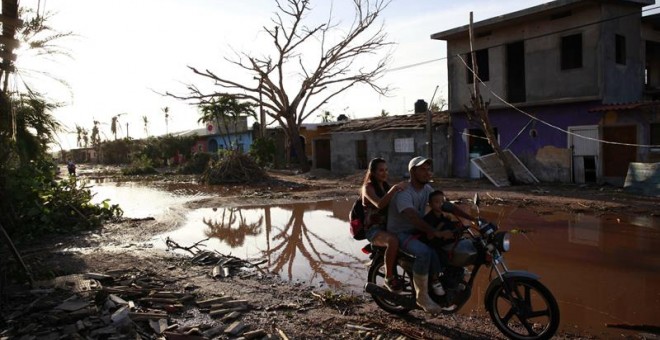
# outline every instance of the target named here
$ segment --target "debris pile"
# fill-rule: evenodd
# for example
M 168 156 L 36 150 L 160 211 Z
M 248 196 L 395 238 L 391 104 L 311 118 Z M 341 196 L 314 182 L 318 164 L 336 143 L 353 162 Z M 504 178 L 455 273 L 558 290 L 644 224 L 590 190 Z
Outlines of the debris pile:
M 230 152 L 219 160 L 211 162 L 208 167 L 204 172 L 201 177 L 203 183 L 214 185 L 214 184 L 237 183 L 257 182 L 269 179 L 266 173 L 250 156 L 237 152 Z
M 209 298 L 201 299 L 194 294 L 195 286 L 188 286 L 179 291 L 167 280 L 156 278 L 155 274 L 129 270 L 117 270 L 101 274 L 97 273 L 78 274 L 59 277 L 51 281 L 36 283 L 37 288 L 12 295 L 14 300 L 23 301 L 1 308 L 5 325 L 0 330 L 0 339 L 20 338 L 27 339 L 159 339 L 167 338 L 194 339 L 241 336 L 247 339 L 263 338 L 269 335 L 265 330 L 241 321 L 243 314 L 262 307 L 254 306 L 248 301 L 221 294 Z M 177 321 L 190 319 L 191 314 L 200 316 L 193 318 L 197 324 L 181 325 Z

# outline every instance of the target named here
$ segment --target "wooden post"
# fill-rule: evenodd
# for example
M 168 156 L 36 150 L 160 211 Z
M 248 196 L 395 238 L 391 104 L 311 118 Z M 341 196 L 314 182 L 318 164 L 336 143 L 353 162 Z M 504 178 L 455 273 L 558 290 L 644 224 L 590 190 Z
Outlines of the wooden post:
M 478 77 L 478 68 L 475 51 L 474 52 L 473 16 L 473 12 L 470 12 L 469 33 L 473 79 L 473 92 L 472 109 L 474 110 L 474 114 L 479 118 L 483 130 L 491 146 L 498 157 L 507 175 L 508 180 L 511 184 L 515 184 L 516 182 L 515 174 L 496 138 L 489 119 L 488 110 L 489 103 L 484 103 L 479 91 L 478 81 L 480 81 Z
M 472 63 L 473 89 L 473 93 L 475 98 L 479 98 L 479 91 L 477 75 L 478 73 L 478 68 L 476 60 L 476 54 L 474 50 L 474 46 L 473 43 L 474 39 L 473 28 L 473 12 L 470 12 L 469 19 L 469 32 L 470 54 Z
M 432 106 L 434 98 L 437 92 L 439 86 L 436 86 L 432 97 L 428 107 L 427 108 L 427 141 L 428 145 L 427 152 L 427 158 L 432 159 L 433 159 L 433 143 L 432 114 L 433 114 L 432 110 Z
M 0 235 L 4 239 L 6 243 L 9 247 L 16 259 L 22 267 L 28 277 L 31 288 L 32 287 L 34 286 L 34 282 L 31 273 L 25 264 L 17 249 L 15 247 L 10 237 L 6 232 L 3 226 L 0 223 Z

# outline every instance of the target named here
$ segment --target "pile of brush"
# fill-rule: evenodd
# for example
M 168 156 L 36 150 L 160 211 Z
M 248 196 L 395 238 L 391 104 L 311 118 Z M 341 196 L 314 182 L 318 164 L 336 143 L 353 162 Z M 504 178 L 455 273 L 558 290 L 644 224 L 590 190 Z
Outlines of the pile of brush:
M 257 182 L 267 180 L 269 175 L 249 156 L 238 151 L 233 151 L 227 153 L 217 161 L 212 161 L 202 175 L 201 179 L 204 183 L 213 185 L 214 184 L 236 183 Z

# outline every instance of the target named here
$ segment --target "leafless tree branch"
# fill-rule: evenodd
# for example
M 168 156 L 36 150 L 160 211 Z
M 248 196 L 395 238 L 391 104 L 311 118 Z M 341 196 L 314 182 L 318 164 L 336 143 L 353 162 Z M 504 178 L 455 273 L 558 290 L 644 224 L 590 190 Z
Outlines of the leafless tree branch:
M 207 69 L 203 70 L 189 66 L 194 73 L 212 81 L 220 90 L 203 92 L 196 86 L 188 85 L 189 94 L 183 96 L 166 93 L 175 98 L 190 100 L 206 100 L 218 95 L 231 95 L 237 98 L 257 102 L 261 99 L 269 117 L 278 122 L 286 131 L 292 146 L 300 157 L 301 168 L 307 171 L 309 166 L 298 137 L 300 125 L 312 114 L 339 94 L 356 85 L 366 85 L 381 95 L 387 95 L 391 88 L 376 84 L 383 76 L 389 57 L 389 51 L 383 51 L 390 44 L 383 25 L 376 22 L 391 0 L 351 0 L 355 10 L 353 20 L 346 31 L 339 33 L 340 24 L 334 20 L 332 6 L 327 21 L 317 24 L 306 25 L 307 14 L 311 9 L 309 0 L 276 0 L 276 12 L 271 19 L 272 26 L 263 28 L 272 45 L 272 51 L 264 56 L 254 56 L 247 52 L 235 53 L 234 58 L 225 58 L 230 64 L 252 76 L 258 83 L 235 80 Z M 377 63 L 366 61 L 364 57 L 378 57 L 382 52 L 386 54 Z M 310 53 L 307 46 L 319 45 L 318 54 Z M 294 73 L 300 77 L 290 77 Z

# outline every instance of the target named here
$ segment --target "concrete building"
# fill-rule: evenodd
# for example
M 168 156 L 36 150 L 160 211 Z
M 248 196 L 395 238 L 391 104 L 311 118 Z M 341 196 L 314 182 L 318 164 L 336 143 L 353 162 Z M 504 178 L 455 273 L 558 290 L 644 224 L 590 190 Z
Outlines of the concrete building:
M 214 153 L 222 149 L 236 148 L 244 153 L 248 151 L 253 141 L 253 131 L 248 129 L 247 117 L 239 117 L 236 121 L 222 122 L 205 122 L 206 128 L 195 129 L 178 133 L 173 135 L 181 136 L 196 135 L 199 137 L 195 146 L 194 145 L 195 152 L 207 152 Z
M 331 170 L 336 173 L 352 173 L 359 169 L 366 169 L 370 160 L 375 157 L 381 157 L 387 160 L 390 176 L 394 178 L 400 178 L 408 175 L 407 164 L 415 156 L 427 156 L 428 148 L 428 135 L 426 129 L 427 115 L 422 113 L 405 116 L 392 116 L 361 119 L 354 119 L 334 128 L 330 134 L 331 162 Z M 450 174 L 451 162 L 448 117 L 447 112 L 437 112 L 432 115 L 434 175 L 447 178 Z
M 489 116 L 502 147 L 510 149 L 541 181 L 578 182 L 607 182 L 622 183 L 630 162 L 645 162 L 655 158 L 657 152 L 651 148 L 635 146 L 657 144 L 657 131 L 660 120 L 657 101 L 660 87 L 660 36 L 658 15 L 642 17 L 643 8 L 656 2 L 652 0 L 614 0 L 610 1 L 558 0 L 473 24 L 477 74 L 484 84 L 478 84 L 480 93 L 490 104 Z M 492 152 L 489 145 L 483 141 L 481 129 L 468 121 L 463 108 L 469 104 L 474 85 L 472 80 L 469 31 L 467 25 L 430 35 L 432 39 L 447 41 L 449 91 L 449 110 L 454 130 L 452 174 L 458 177 L 479 177 L 470 167 L 470 158 Z M 630 104 L 612 114 L 622 104 Z M 605 140 L 619 144 L 603 143 L 598 140 Z

